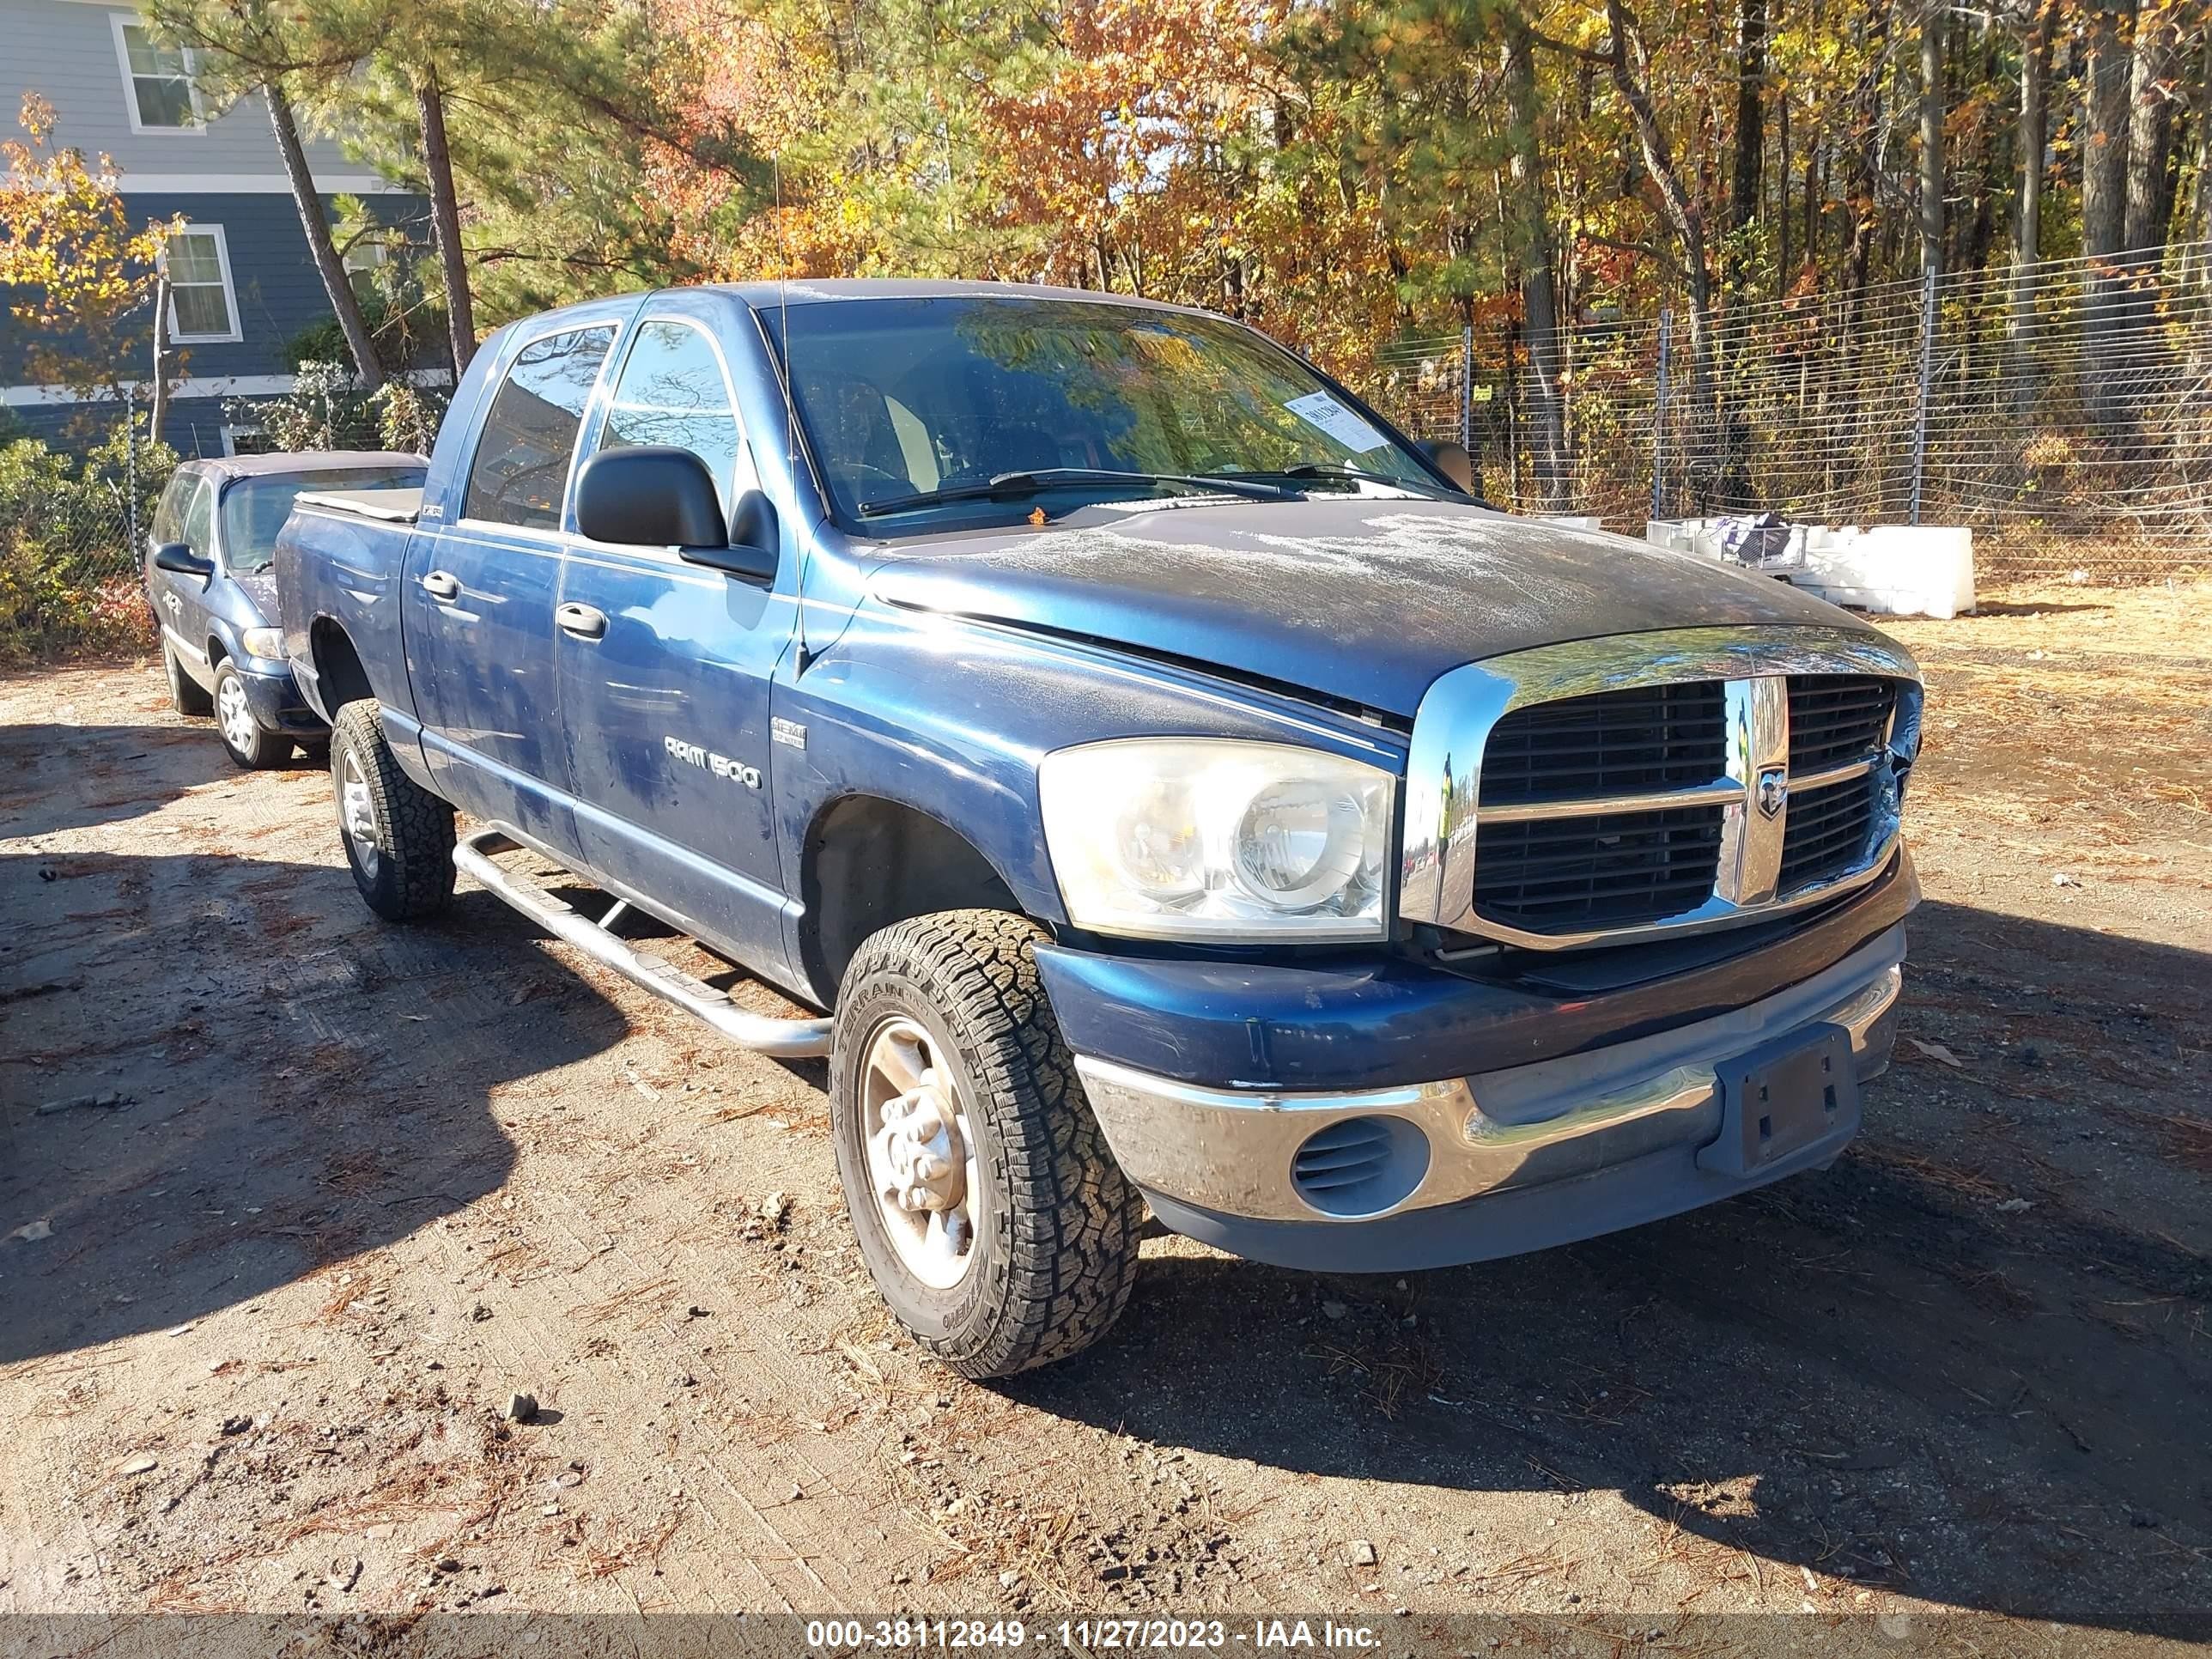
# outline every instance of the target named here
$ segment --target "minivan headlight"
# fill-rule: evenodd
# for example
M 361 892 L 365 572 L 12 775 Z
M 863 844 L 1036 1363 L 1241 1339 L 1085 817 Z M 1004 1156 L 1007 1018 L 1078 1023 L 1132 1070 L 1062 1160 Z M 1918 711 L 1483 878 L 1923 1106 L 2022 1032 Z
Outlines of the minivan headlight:
M 1381 939 L 1385 927 L 1384 881 L 1395 792 L 1393 775 L 1362 763 L 1293 745 L 1229 739 L 1134 738 L 1091 744 L 1050 753 L 1039 765 L 1044 836 L 1071 922 L 1102 933 L 1184 940 L 1326 942 Z
M 243 648 L 247 654 L 254 658 L 270 660 L 283 659 L 286 655 L 283 634 L 281 629 L 263 627 L 242 629 L 240 639 Z

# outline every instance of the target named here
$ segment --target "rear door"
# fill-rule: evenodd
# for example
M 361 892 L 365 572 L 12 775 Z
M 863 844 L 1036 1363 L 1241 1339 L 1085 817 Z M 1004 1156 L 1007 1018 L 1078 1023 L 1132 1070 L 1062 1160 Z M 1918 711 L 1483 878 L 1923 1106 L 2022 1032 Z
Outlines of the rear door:
M 441 792 L 474 816 L 517 830 L 561 857 L 580 857 L 553 648 L 571 465 L 586 413 L 618 333 L 618 317 L 553 325 L 516 343 L 484 414 L 452 524 L 419 531 L 410 545 L 402 594 L 410 678 L 423 726 L 423 750 Z
M 561 592 L 565 625 L 554 645 L 581 825 L 590 861 L 750 968 L 783 969 L 783 890 L 769 793 L 770 677 L 792 635 L 793 606 L 774 584 L 758 584 L 681 561 L 671 550 L 592 543 L 578 538 L 570 545 Z M 634 328 L 592 450 L 646 444 L 681 446 L 701 456 L 717 482 L 726 526 L 738 495 L 757 484 L 716 327 L 727 303 L 713 295 L 659 295 Z

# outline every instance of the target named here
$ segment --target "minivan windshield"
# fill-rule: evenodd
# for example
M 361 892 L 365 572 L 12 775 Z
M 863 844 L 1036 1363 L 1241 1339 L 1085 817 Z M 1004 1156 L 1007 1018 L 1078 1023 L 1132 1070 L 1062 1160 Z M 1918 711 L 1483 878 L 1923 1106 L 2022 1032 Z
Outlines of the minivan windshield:
M 298 494 L 306 489 L 360 490 L 421 487 L 427 469 L 416 465 L 379 468 L 326 469 L 254 476 L 235 480 L 223 491 L 221 507 L 223 556 L 229 570 L 251 574 L 267 568 L 271 560 L 276 540 Z
M 1088 502 L 1172 495 L 1295 500 L 1311 491 L 1380 490 L 1451 496 L 1420 459 L 1294 358 L 1249 329 L 1198 314 L 1103 301 L 1006 295 L 809 301 L 763 313 L 773 336 L 784 336 L 793 400 L 842 524 L 875 536 L 894 536 L 1057 515 Z

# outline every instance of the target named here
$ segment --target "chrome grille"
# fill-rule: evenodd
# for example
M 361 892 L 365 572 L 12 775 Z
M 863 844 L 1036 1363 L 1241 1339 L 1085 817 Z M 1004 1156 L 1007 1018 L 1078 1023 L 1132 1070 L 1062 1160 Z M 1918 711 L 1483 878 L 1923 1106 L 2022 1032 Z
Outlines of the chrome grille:
M 1743 921 L 1845 891 L 1877 876 L 1897 843 L 1903 787 L 1918 749 L 1922 696 L 1916 667 L 1904 650 L 1863 629 L 1802 624 L 1689 628 L 1564 641 L 1464 665 L 1441 676 L 1423 696 L 1410 736 L 1398 884 L 1398 915 L 1404 921 L 1538 949 L 1566 949 Z
M 1721 842 L 1723 809 L 1717 805 L 1656 811 L 1623 811 L 1586 817 L 1480 824 L 1475 866 L 1475 908 L 1484 916 L 1529 932 L 1544 933 L 1639 923 L 1692 909 L 1711 894 Z
M 1507 714 L 1493 729 L 1484 753 L 1480 801 L 1485 808 L 1602 795 L 1644 793 L 1705 783 L 1718 775 L 1725 745 L 1725 687 L 1720 681 L 1704 681 L 1650 686 L 1529 705 Z
M 1842 763 L 1868 759 L 1883 748 L 1896 696 L 1896 682 L 1872 676 L 1790 676 L 1788 685 L 1790 730 L 1789 764 L 1794 778 L 1807 776 Z
M 1870 769 L 1832 783 L 1793 792 L 1788 802 L 1788 815 L 1777 888 L 1784 895 L 1846 872 L 1859 864 L 1866 854 L 1876 800 L 1875 779 Z

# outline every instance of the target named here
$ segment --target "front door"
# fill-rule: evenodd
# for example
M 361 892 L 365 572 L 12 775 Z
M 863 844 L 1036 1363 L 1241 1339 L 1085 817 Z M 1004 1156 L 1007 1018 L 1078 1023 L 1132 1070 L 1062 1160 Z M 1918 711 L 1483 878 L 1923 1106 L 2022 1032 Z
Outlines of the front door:
M 453 522 L 417 531 L 410 547 L 402 592 L 410 680 L 423 723 L 423 749 L 441 793 L 475 817 L 514 828 L 561 857 L 580 855 L 553 651 L 569 476 L 585 411 L 617 331 L 614 322 L 569 328 L 526 342 L 514 356 L 489 405 Z
M 681 560 L 671 550 L 578 541 L 570 544 L 562 593 L 564 627 L 555 646 L 581 830 L 592 866 L 647 896 L 674 920 L 755 970 L 782 972 L 784 889 L 770 808 L 769 678 L 791 636 L 793 608 L 787 594 Z M 713 331 L 717 312 L 713 296 L 661 295 L 634 331 L 593 447 L 673 444 L 701 455 L 717 482 L 726 522 L 738 495 L 757 483 L 736 413 L 731 380 Z
M 149 596 L 164 637 L 187 675 L 199 684 L 212 687 L 213 672 L 207 647 L 210 637 L 206 580 L 154 568 L 149 557 L 146 568 Z M 150 546 L 181 542 L 201 558 L 214 558 L 214 489 L 210 481 L 198 472 L 179 472 L 165 491 L 153 520 Z

